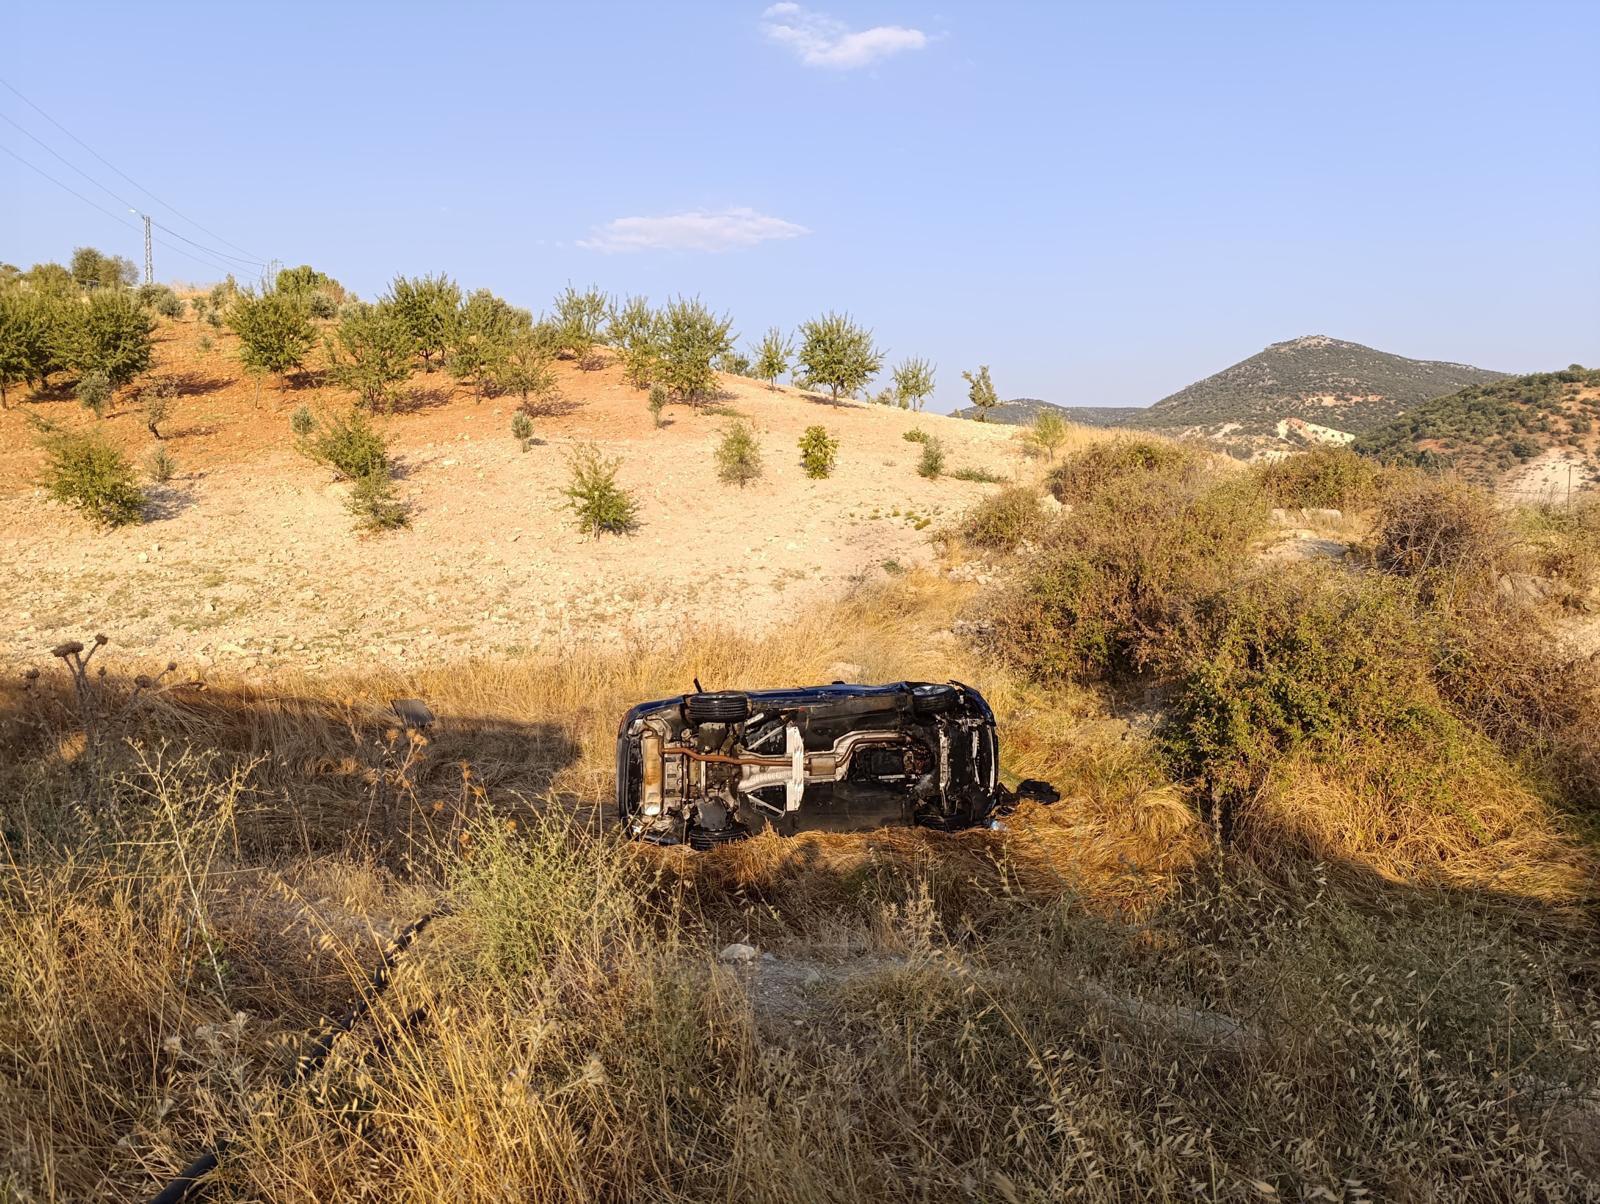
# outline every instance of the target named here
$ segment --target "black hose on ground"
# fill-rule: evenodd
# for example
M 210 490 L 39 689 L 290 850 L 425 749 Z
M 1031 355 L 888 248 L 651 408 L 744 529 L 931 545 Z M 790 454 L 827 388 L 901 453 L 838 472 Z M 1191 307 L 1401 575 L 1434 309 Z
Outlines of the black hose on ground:
M 449 909 L 442 903 L 398 933 L 384 949 L 365 989 L 351 1008 L 342 1016 L 325 1021 L 307 1050 L 296 1059 L 293 1082 L 305 1082 L 327 1062 L 337 1038 L 352 1029 L 370 1010 L 391 979 L 395 965 L 430 923 Z M 199 1199 L 208 1186 L 206 1179 L 215 1169 L 231 1144 L 224 1139 L 195 1159 L 150 1200 L 150 1204 L 178 1204 L 182 1201 Z M 418 1018 L 415 1012 L 407 1024 Z

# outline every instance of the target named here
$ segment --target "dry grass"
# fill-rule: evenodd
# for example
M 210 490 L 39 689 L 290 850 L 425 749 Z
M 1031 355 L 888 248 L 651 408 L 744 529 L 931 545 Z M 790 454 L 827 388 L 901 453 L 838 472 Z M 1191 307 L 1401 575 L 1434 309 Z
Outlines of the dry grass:
M 1593 931 L 1572 906 L 1571 847 L 1527 838 L 1561 823 L 1524 790 L 1506 820 L 1458 848 L 1415 813 L 1312 765 L 1285 761 L 1252 842 L 1222 855 L 1145 735 L 1104 719 L 1095 694 L 1026 683 L 942 634 L 970 597 L 951 582 L 911 574 L 768 640 L 689 630 L 651 646 L 262 687 L 228 682 L 155 696 L 112 723 L 91 755 L 50 684 L 0 707 L 0 787 L 8 804 L 0 913 L 0 1192 L 20 1199 L 139 1198 L 212 1140 L 231 1140 L 213 1199 L 884 1200 L 1125 1200 L 1305 1198 L 1582 1199 L 1598 1189 L 1591 1103 L 1600 1081 Z M 1055 807 L 1023 807 L 1001 832 L 764 838 L 704 856 L 614 844 L 577 807 L 608 795 L 615 718 L 626 704 L 686 687 L 824 680 L 833 660 L 859 663 L 869 678 L 958 676 L 984 689 L 1000 714 L 1009 771 L 1052 778 L 1067 796 Z M 351 1000 L 381 941 L 428 906 L 452 904 L 403 964 L 389 992 L 309 1084 L 292 1081 L 292 1037 Z M 426 697 L 442 720 L 427 746 L 390 734 L 381 706 L 404 694 Z M 717 963 L 715 950 L 743 938 L 777 956 L 741 970 Z

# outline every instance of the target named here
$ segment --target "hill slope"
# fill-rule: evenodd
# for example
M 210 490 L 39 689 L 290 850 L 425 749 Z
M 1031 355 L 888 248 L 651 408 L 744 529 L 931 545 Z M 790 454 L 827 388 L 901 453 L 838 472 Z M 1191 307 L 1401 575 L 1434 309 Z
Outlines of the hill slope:
M 1519 493 L 1542 493 L 1600 482 L 1600 370 L 1586 370 L 1576 365 L 1564 371 L 1520 376 L 1472 386 L 1425 403 L 1357 439 L 1355 449 L 1391 462 L 1449 465 L 1480 483 Z

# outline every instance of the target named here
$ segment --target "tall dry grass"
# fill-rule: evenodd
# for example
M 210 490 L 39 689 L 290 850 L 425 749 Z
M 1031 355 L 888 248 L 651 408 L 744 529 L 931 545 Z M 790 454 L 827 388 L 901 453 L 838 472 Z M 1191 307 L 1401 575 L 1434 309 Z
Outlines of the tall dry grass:
M 1542 863 L 1549 853 L 1503 834 L 1469 851 L 1485 868 L 1448 879 L 1418 871 L 1417 860 L 1461 858 L 1437 842 L 1396 870 L 1380 861 L 1389 830 L 1315 839 L 1337 789 L 1309 767 L 1280 781 L 1282 839 L 1221 853 L 1142 727 L 1107 721 L 1093 689 L 1028 683 L 949 633 L 974 596 L 949 582 L 912 575 L 760 641 L 715 630 L 677 632 L 654 645 L 369 676 L 226 683 L 147 696 L 123 715 L 114 679 L 104 709 L 121 716 L 95 750 L 75 734 L 71 705 L 48 684 L 0 706 L 0 788 L 7 804 L 0 906 L 0 1190 L 17 1199 L 140 1198 L 202 1148 L 228 1140 L 213 1199 L 1124 1200 L 1306 1198 L 1585 1199 L 1600 1181 L 1591 1102 L 1600 1088 L 1593 929 L 1574 928 L 1568 884 L 1500 874 L 1506 862 Z M 871 679 L 955 676 L 983 688 L 999 712 L 1009 772 L 1055 780 L 1064 801 L 1020 810 L 1002 831 L 765 838 L 705 856 L 619 844 L 590 821 L 609 789 L 615 718 L 627 704 L 687 687 L 822 681 L 843 660 Z M 304 1034 L 355 999 L 380 945 L 409 919 L 444 902 L 451 907 L 410 953 L 379 1003 L 309 1083 L 291 1074 Z M 441 717 L 430 741 L 414 745 L 382 712 L 398 696 L 423 696 Z M 736 939 L 776 955 L 738 968 L 715 954 Z

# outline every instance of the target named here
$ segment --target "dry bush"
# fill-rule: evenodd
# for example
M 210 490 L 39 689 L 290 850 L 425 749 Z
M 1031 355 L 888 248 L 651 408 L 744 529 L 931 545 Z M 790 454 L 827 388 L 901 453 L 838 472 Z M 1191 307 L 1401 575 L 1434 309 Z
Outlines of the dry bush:
M 1093 695 L 1024 683 L 979 653 L 930 639 L 963 605 L 963 586 L 911 573 L 764 638 L 709 628 L 610 649 L 588 645 L 515 660 L 230 684 L 155 697 L 106 742 L 105 805 L 85 816 L 64 784 L 79 746 L 45 682 L 30 700 L 0 693 L 0 789 L 10 806 L 0 869 L 0 1135 L 6 1190 L 21 1197 L 144 1198 L 201 1149 L 227 1138 L 216 1199 L 848 1200 L 1393 1198 L 1582 1200 L 1600 1190 L 1600 1157 L 1586 1109 L 1600 1085 L 1594 931 L 1563 910 L 1585 865 L 1514 778 L 1448 828 L 1418 790 L 1395 793 L 1387 748 L 1334 757 L 1308 743 L 1278 762 L 1236 853 L 1218 853 L 1148 739 L 1098 719 Z M 705 855 L 597 840 L 580 807 L 609 794 L 617 714 L 629 703 L 690 688 L 822 681 L 831 660 L 859 662 L 869 679 L 961 677 L 982 688 L 999 713 L 1008 771 L 1053 778 L 1067 796 L 1056 807 L 1023 806 L 1000 831 L 765 837 Z M 354 1000 L 382 942 L 410 918 L 450 905 L 401 964 L 386 995 L 308 1082 L 290 1073 L 307 1031 Z M 424 813 L 457 796 L 477 810 L 434 840 L 375 865 L 372 833 L 384 805 Z M 419 747 L 382 718 L 385 700 L 423 696 L 441 718 Z M 731 969 L 715 953 L 730 940 L 752 940 L 777 958 Z
M 1429 596 L 1442 599 L 1492 591 L 1510 562 L 1510 542 L 1503 522 L 1489 494 L 1459 478 L 1434 476 L 1416 470 L 1398 473 L 1382 494 L 1375 523 L 1374 559 L 1383 570 L 1417 580 Z
M 1047 522 L 1038 494 L 1032 489 L 1024 486 L 1012 486 L 1001 490 L 978 503 L 962 517 L 957 527 L 957 533 L 969 544 L 991 551 L 1012 551 L 1023 543 L 1037 539 L 1045 529 Z
M 1109 490 L 1128 487 L 1147 478 L 1186 479 L 1203 473 L 1208 458 L 1190 448 L 1158 438 L 1114 438 L 1095 441 L 1067 455 L 1048 477 L 1049 488 L 1058 500 L 1069 505 L 1086 502 Z
M 1596 595 L 1600 590 L 1600 499 L 1589 495 L 1566 505 L 1550 504 L 1521 508 L 1515 516 L 1514 525 L 1523 559 L 1531 572 L 1556 583 L 1561 603 L 1575 610 L 1588 611 L 1596 610 Z
M 1380 469 L 1374 461 L 1341 447 L 1318 447 L 1259 465 L 1254 471 L 1269 502 L 1273 506 L 1291 508 L 1334 508 L 1344 510 L 1363 509 L 1376 502 Z

